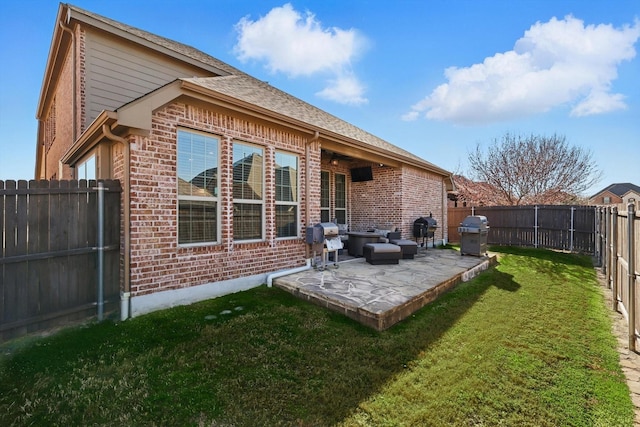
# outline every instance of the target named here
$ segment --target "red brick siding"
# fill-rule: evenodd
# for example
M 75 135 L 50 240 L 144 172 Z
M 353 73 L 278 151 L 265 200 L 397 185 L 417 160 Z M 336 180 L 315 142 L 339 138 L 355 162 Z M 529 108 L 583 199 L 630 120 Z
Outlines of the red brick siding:
M 589 204 L 599 205 L 603 205 L 608 204 L 612 205 L 616 204 L 620 204 L 624 202 L 621 197 L 609 191 L 604 191 L 589 199 Z M 609 197 L 609 202 L 605 204 L 605 197 Z
M 131 286 L 132 297 L 158 291 L 181 288 L 249 276 L 302 265 L 304 261 L 306 248 L 301 227 L 299 239 L 275 240 L 274 187 L 275 173 L 273 167 L 275 149 L 291 152 L 299 155 L 300 209 L 301 224 L 304 224 L 304 197 L 305 143 L 312 135 L 297 134 L 250 121 L 241 117 L 176 102 L 154 113 L 151 134 L 147 137 L 136 136 L 131 147 Z M 179 247 L 177 241 L 177 210 L 176 139 L 178 126 L 211 133 L 220 138 L 220 208 L 221 217 L 220 244 L 191 247 Z M 244 243 L 234 241 L 232 236 L 233 202 L 231 195 L 232 144 L 234 140 L 263 146 L 265 153 L 265 241 Z M 311 144 L 312 162 L 319 165 L 319 145 Z M 312 186 L 312 191 L 319 193 L 319 183 Z
M 447 213 L 446 204 L 447 198 L 446 189 L 443 181 L 443 177 L 435 174 L 413 168 L 414 167 L 404 166 L 402 172 L 402 201 L 403 205 L 402 222 L 403 236 L 410 238 L 412 237 L 413 222 L 420 216 L 428 216 L 431 212 L 438 224 L 438 229 L 435 235 L 436 240 L 447 239 Z
M 111 146 L 111 154 L 110 152 L 111 165 L 110 178 L 119 180 L 124 190 L 125 185 L 124 174 L 124 146 L 120 143 L 116 143 Z M 120 278 L 121 290 L 124 290 L 124 283 L 125 271 L 124 267 L 125 241 L 124 224 L 125 219 L 124 210 L 124 205 L 122 202 L 126 194 L 123 190 L 121 194 L 120 227 Z
M 320 173 L 322 166 L 320 150 L 320 143 L 317 140 L 309 145 L 308 149 L 310 154 L 309 163 L 309 171 L 308 188 L 306 188 L 307 179 L 306 176 L 306 168 L 303 155 L 301 158 L 300 170 L 301 206 L 301 222 L 304 222 L 307 216 L 306 207 L 306 202 L 305 197 L 308 196 L 309 218 L 309 225 L 315 224 L 320 221 L 320 208 L 321 186 Z M 301 233 L 305 233 L 304 227 L 308 224 L 302 224 Z
M 431 212 L 439 225 L 446 224 L 446 193 L 443 181 L 441 176 L 407 166 L 397 168 L 366 163 L 356 163 L 333 166 L 325 158 L 322 169 L 330 171 L 332 201 L 334 172 L 347 173 L 348 189 L 348 209 L 350 230 L 357 231 L 365 231 L 372 228 L 387 229 L 400 228 L 403 238 L 412 238 L 413 222 L 420 216 L 428 216 Z M 351 182 L 349 168 L 369 165 L 372 167 L 373 181 L 357 182 Z M 446 238 L 446 227 L 441 227 L 436 234 L 436 239 Z
M 45 179 L 72 179 L 72 169 L 64 164 L 62 168 L 62 175 L 58 174 L 59 170 L 59 160 L 74 142 L 73 121 L 73 110 L 72 106 L 74 102 L 73 95 L 73 45 L 69 49 L 65 54 L 64 63 L 58 79 L 54 84 L 51 104 L 49 106 L 44 118 L 43 129 L 44 144 L 46 148 L 44 161 L 45 169 L 42 173 Z M 84 72 L 83 50 L 84 44 L 84 31 L 79 30 L 76 32 L 77 58 L 78 73 L 76 77 L 76 88 L 80 91 L 82 79 Z M 79 119 L 83 113 L 84 98 L 82 96 L 76 112 Z M 77 136 L 81 131 L 81 121 L 77 120 Z
M 356 231 L 365 231 L 370 228 L 391 229 L 402 226 L 402 207 L 403 203 L 402 190 L 402 170 L 386 166 L 374 165 L 372 165 L 373 181 L 350 182 L 350 176 L 348 176 L 350 191 L 351 221 L 350 228 Z M 366 166 L 366 164 L 357 164 L 352 167 Z
M 55 84 L 54 93 L 52 97 L 55 101 L 50 104 L 48 110 L 45 115 L 43 134 L 45 139 L 44 144 L 49 147 L 49 151 L 45 151 L 45 171 L 43 171 L 45 179 L 51 179 L 55 176 L 58 179 L 71 179 L 70 169 L 67 166 L 63 167 L 63 174 L 59 176 L 59 160 L 71 145 L 73 142 L 72 119 L 72 71 L 71 50 L 69 50 L 65 59 L 60 78 Z

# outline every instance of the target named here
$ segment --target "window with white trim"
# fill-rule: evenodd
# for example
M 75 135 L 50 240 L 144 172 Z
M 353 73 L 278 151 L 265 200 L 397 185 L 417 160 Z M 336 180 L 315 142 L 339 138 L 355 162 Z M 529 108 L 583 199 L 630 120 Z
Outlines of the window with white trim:
M 95 180 L 97 175 L 96 170 L 96 155 L 94 154 L 82 162 L 78 163 L 76 167 L 76 180 Z
M 320 204 L 320 208 L 321 222 L 330 222 L 330 173 L 327 171 L 321 171 L 321 185 Z
M 346 175 L 342 174 L 336 173 L 334 177 L 335 183 L 335 201 L 334 216 L 336 219 L 338 224 L 347 224 L 347 206 Z
M 296 237 L 298 234 L 298 210 L 299 206 L 298 189 L 298 157 L 292 154 L 281 152 L 275 152 L 275 182 L 276 204 L 275 208 L 276 222 L 276 237 Z
M 256 240 L 263 239 L 263 222 L 264 200 L 263 188 L 264 184 L 264 156 L 262 148 L 242 143 L 237 142 L 233 143 L 233 236 L 235 240 Z
M 192 131 L 178 130 L 177 135 L 177 170 L 178 214 L 178 243 L 185 245 L 191 244 L 214 243 L 218 241 L 218 185 L 219 139 L 211 135 Z

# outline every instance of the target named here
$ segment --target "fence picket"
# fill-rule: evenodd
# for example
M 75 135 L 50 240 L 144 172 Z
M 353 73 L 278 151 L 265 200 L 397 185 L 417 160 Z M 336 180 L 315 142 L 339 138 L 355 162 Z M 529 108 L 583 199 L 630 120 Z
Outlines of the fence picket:
M 65 321 L 89 317 L 95 314 L 97 273 L 95 249 L 97 245 L 96 238 L 97 207 L 95 181 L 10 181 L 0 181 L 0 220 L 3 244 L 0 262 L 0 341 L 22 335 L 32 331 L 53 326 Z M 108 225 L 115 228 L 105 234 L 105 245 L 111 248 L 107 253 L 109 260 L 105 274 L 105 298 L 111 302 L 107 310 L 117 309 L 117 296 L 119 292 L 120 186 L 119 181 L 108 181 L 108 200 L 105 207 L 114 218 Z
M 48 212 L 40 206 L 43 198 L 36 195 L 28 195 L 29 206 L 28 223 L 29 230 L 28 249 L 27 254 L 39 253 L 48 251 Z M 40 314 L 42 297 L 40 290 L 40 277 L 43 272 L 46 272 L 46 266 L 47 260 L 38 260 L 28 264 L 28 274 L 26 283 L 24 284 L 27 288 L 27 297 L 28 313 L 33 314 Z M 30 189 L 39 188 L 40 181 L 29 181 L 28 185 Z M 36 324 L 28 329 L 38 328 Z
M 488 243 L 493 245 L 543 247 L 555 249 L 570 250 L 585 253 L 594 253 L 594 244 L 596 240 L 594 235 L 595 207 L 591 206 L 543 206 L 509 206 L 473 207 L 474 215 L 482 215 L 488 218 L 490 229 L 488 236 Z M 464 217 L 471 214 L 472 208 L 449 208 L 449 241 L 456 242 L 457 227 Z M 571 220 L 573 215 L 573 225 Z
M 5 198 L 5 231 L 4 250 L 4 256 L 7 257 L 18 254 L 16 241 L 17 219 L 17 202 L 15 193 L 16 187 L 16 182 L 12 180 L 5 181 L 5 189 L 10 195 Z M 0 320 L 4 322 L 17 318 L 17 308 L 15 303 L 17 296 L 17 265 L 4 265 L 3 283 L 4 311 Z
M 5 249 L 4 245 L 5 239 L 5 197 L 0 195 L 0 258 L 4 258 L 5 254 Z M 4 287 L 5 279 L 5 267 L 3 263 L 0 266 L 0 322 L 2 322 L 4 317 L 5 309 L 5 285 Z M 5 187 L 5 182 L 2 180 L 0 180 L 0 191 L 4 191 Z

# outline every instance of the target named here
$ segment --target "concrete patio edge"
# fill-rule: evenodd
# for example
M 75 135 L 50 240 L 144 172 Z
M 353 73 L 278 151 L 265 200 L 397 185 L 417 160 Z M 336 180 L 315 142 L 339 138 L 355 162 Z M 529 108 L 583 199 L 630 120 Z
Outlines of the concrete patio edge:
M 458 252 L 455 256 L 466 265 L 451 273 L 433 274 L 429 271 L 437 267 L 434 264 L 417 260 L 404 261 L 404 269 L 422 269 L 419 274 L 437 281 L 423 286 L 414 286 L 409 293 L 393 292 L 394 286 L 401 288 L 403 286 L 397 282 L 405 277 L 398 279 L 389 266 L 372 266 L 364 263 L 364 260 L 356 260 L 360 265 L 345 265 L 326 276 L 321 276 L 322 272 L 306 272 L 276 279 L 273 284 L 299 298 L 341 314 L 378 331 L 383 331 L 403 320 L 463 282 L 470 280 L 497 263 L 497 257 L 493 255 L 482 257 L 461 257 Z M 364 285 L 374 289 L 359 301 L 353 296 L 351 287 L 355 289 Z M 428 256 L 435 257 L 443 254 L 443 250 L 435 251 L 428 251 Z M 363 277 L 356 269 L 367 270 L 371 276 Z M 381 272 L 379 276 L 370 272 L 375 269 Z M 349 268 L 353 269 L 353 279 L 350 275 Z M 336 291 L 342 285 L 343 289 Z M 448 268 L 445 262 L 444 269 Z M 388 299 L 383 303 L 379 302 Z M 449 264 L 457 261 L 453 260 Z

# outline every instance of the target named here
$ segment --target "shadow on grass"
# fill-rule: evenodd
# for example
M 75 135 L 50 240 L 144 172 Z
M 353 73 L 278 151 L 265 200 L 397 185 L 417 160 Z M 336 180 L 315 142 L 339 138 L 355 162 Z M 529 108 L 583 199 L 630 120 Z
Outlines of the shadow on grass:
M 361 402 L 380 390 L 383 385 L 405 369 L 454 325 L 491 286 L 514 293 L 521 287 L 510 275 L 491 268 L 470 282 L 464 283 L 385 332 L 376 332 L 340 315 L 297 299 L 285 291 L 263 287 L 192 305 L 154 313 L 122 323 L 106 323 L 68 331 L 37 342 L 5 360 L 0 370 L 0 412 L 2 421 L 22 419 L 21 408 L 29 401 L 29 422 L 61 424 L 90 424 L 119 419 L 129 424 L 272 425 L 332 425 L 348 417 Z
M 593 266 L 591 257 L 585 255 L 581 256 L 571 253 L 546 249 L 526 247 L 506 246 L 491 246 L 489 250 L 496 252 L 526 257 L 530 259 L 537 259 L 543 261 L 550 261 L 567 265 L 575 265 L 583 267 L 591 267 Z
M 564 282 L 567 275 L 590 283 L 594 277 L 591 270 L 594 266 L 592 256 L 584 255 L 546 249 L 515 247 L 498 246 L 489 248 L 493 251 L 501 253 L 524 257 L 527 259 L 526 264 L 527 268 L 532 269 L 553 279 L 559 283 Z

